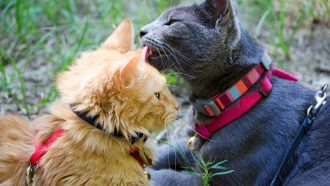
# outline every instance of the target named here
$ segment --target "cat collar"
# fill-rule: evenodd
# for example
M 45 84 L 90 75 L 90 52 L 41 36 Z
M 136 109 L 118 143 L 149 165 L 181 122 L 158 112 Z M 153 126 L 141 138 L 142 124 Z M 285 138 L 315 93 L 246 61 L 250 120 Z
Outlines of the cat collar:
M 74 110 L 74 105 L 70 105 L 72 109 L 72 110 L 79 118 L 83 120 L 87 123 L 97 128 L 110 136 L 112 136 L 120 138 L 124 138 L 124 136 L 120 131 L 116 130 L 114 132 L 110 133 L 104 130 L 104 128 L 98 123 L 97 122 L 98 115 L 94 116 L 89 116 L 88 113 L 77 111 Z M 133 144 L 140 139 L 146 137 L 143 133 L 137 132 L 136 131 L 136 136 L 131 136 L 130 139 L 130 144 Z M 146 138 L 145 139 L 146 141 Z
M 131 136 L 130 139 L 130 155 L 136 159 L 143 168 L 147 166 L 147 165 L 151 165 L 152 160 L 150 159 L 145 155 L 146 161 L 144 161 L 140 155 L 139 149 L 135 146 L 134 145 L 138 140 L 142 140 L 145 142 L 147 139 L 147 135 L 146 137 L 143 133 L 137 132 L 136 131 L 136 136 Z M 112 136 L 120 138 L 125 138 L 123 134 L 117 130 L 110 134 L 103 129 L 103 128 L 97 121 L 98 116 L 94 116 L 94 117 L 88 115 L 87 113 L 83 112 L 76 111 L 73 109 L 74 105 L 71 105 L 71 107 L 74 113 L 80 118 L 89 124 L 99 129 L 109 135 Z M 146 178 L 150 179 L 150 175 L 145 170 L 145 174 Z
M 203 124 L 196 124 L 194 127 L 199 136 L 206 139 L 212 136 L 214 132 L 218 131 L 220 129 L 241 116 L 248 111 L 255 105 L 264 97 L 268 96 L 272 89 L 272 84 L 270 80 L 273 75 L 277 76 L 281 78 L 293 81 L 297 81 L 297 78 L 293 75 L 289 73 L 277 68 L 271 67 L 271 63 L 272 61 L 267 52 L 265 51 L 261 59 L 261 63 L 257 65 L 242 78 L 230 88 L 219 94 L 214 96 L 210 99 L 196 99 L 192 98 L 191 101 L 194 108 L 199 112 L 205 115 L 209 116 L 214 117 L 213 121 Z M 257 90 L 252 92 L 247 92 L 254 86 L 258 86 Z

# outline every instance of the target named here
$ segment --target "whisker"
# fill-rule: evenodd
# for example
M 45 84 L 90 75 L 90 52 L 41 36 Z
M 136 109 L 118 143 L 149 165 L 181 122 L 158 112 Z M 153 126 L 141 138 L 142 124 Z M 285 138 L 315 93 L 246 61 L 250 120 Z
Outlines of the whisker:
M 184 71 L 178 60 L 175 56 L 176 55 L 165 46 L 162 47 L 162 46 L 157 45 L 157 46 L 162 48 L 164 52 L 164 53 L 169 59 L 173 64 L 174 68 L 175 66 L 176 71 L 177 71 L 181 74 L 179 75 L 183 75 L 191 78 L 195 78 L 195 76 L 190 75 L 186 73 L 184 73 Z M 173 57 L 175 61 L 173 62 L 172 60 L 165 50 L 165 49 L 169 52 L 172 57 L 173 55 Z M 181 70 L 178 69 L 175 64 L 178 64 Z
M 165 61 L 164 63 L 162 56 L 161 58 L 161 54 L 158 49 L 156 49 L 161 59 L 162 64 L 165 68 L 166 70 L 167 67 Z
M 154 38 L 148 38 L 145 42 L 152 46 L 153 47 L 158 48 L 162 48 L 165 54 L 171 61 L 173 66 L 176 70 L 177 71 L 181 73 L 179 74 L 190 78 L 196 78 L 195 76 L 188 74 L 184 72 L 182 67 L 180 64 L 180 62 L 190 65 L 192 64 L 191 60 L 182 54 L 181 52 L 170 46 L 166 43 L 160 41 Z M 178 57 L 185 59 L 185 60 L 179 62 L 177 58 Z M 170 56 L 174 56 L 173 57 L 176 63 L 173 62 Z M 179 65 L 181 70 L 178 69 L 176 64 L 178 64 Z M 170 67 L 166 68 L 167 69 L 163 71 L 165 71 L 169 70 Z M 166 42 L 166 39 L 162 37 L 160 38 L 163 38 Z M 164 49 L 164 48 L 168 51 L 167 53 Z M 177 53 L 180 56 L 176 56 Z M 170 55 L 167 54 L 169 53 Z M 176 51 L 173 51 L 174 50 Z M 188 62 L 185 62 L 186 61 Z
M 181 70 L 178 69 L 174 63 L 173 66 L 177 69 L 176 72 L 177 74 L 188 77 L 193 78 L 195 78 L 195 76 L 185 73 L 181 65 L 180 66 L 180 61 L 179 63 L 178 59 L 174 58 L 176 63 L 177 64 L 178 64 Z M 171 61 L 173 62 L 172 59 Z
M 172 61 L 172 60 L 167 53 L 170 53 L 171 56 L 173 56 L 172 52 L 169 51 L 169 49 L 165 49 L 169 52 L 166 52 L 160 43 L 160 42 L 154 39 L 149 39 L 149 40 L 145 41 L 158 51 L 158 53 L 160 53 L 158 49 L 160 48 L 164 51 L 164 55 L 166 55 L 172 63 L 173 67 L 177 70 L 176 71 L 180 72 L 180 74 L 188 77 L 195 78 L 194 76 L 184 73 L 182 67 L 180 66 L 181 68 L 181 70 L 179 70 L 175 64 L 179 64 L 180 65 L 179 63 L 176 58 L 173 58 L 177 60 L 176 61 Z M 150 40 L 150 42 L 148 41 Z M 167 68 L 166 70 L 168 70 Z
M 183 59 L 188 60 L 186 61 L 190 63 L 186 63 L 188 64 L 193 64 L 193 62 L 180 51 L 169 45 L 168 42 L 164 37 L 160 36 L 164 41 L 163 40 L 162 44 L 165 45 L 170 49 L 176 54 L 180 55 Z M 184 60 L 183 62 L 185 62 Z
M 164 50 L 166 56 L 166 53 L 164 49 L 164 48 L 170 53 L 170 55 L 171 53 L 175 61 L 179 66 L 181 70 L 181 72 L 185 72 L 184 71 L 181 65 L 180 64 L 180 63 L 176 58 L 174 54 L 164 46 L 163 50 Z M 171 59 L 169 56 L 167 57 L 170 59 Z
M 174 69 L 175 67 L 177 71 L 181 71 L 179 70 L 178 70 L 174 62 L 176 61 L 173 62 L 172 60 L 167 54 L 163 47 L 160 46 L 164 52 L 164 55 L 168 56 L 167 57 L 172 63 L 174 67 Z M 181 67 L 181 69 L 183 73 L 183 69 Z

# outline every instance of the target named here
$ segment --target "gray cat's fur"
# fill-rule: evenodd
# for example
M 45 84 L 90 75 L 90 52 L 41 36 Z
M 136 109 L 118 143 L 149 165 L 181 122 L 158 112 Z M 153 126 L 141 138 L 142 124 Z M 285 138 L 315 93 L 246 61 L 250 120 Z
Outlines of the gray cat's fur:
M 141 29 L 142 43 L 163 54 L 149 58 L 151 63 L 159 69 L 171 68 L 182 74 L 187 80 L 191 87 L 192 95 L 201 98 L 208 98 L 226 89 L 238 80 L 254 66 L 259 63 L 264 49 L 261 45 L 257 43 L 239 23 L 229 0 L 206 0 L 203 4 L 197 5 L 174 7 L 165 12 L 153 22 Z M 246 114 L 215 133 L 210 140 L 206 141 L 196 153 L 201 154 L 204 159 L 217 162 L 228 159 L 226 166 L 236 172 L 223 176 L 215 176 L 211 181 L 211 185 L 268 185 L 273 177 L 277 168 L 305 115 L 307 107 L 314 103 L 314 96 L 315 92 L 294 82 L 274 77 L 272 79 L 273 89 L 270 95 L 262 100 Z M 287 165 L 281 177 L 281 183 L 287 185 L 330 185 L 330 126 L 330 104 L 327 103 L 304 138 Z M 184 186 L 201 185 L 201 178 L 180 172 L 183 168 L 181 155 L 172 148 L 159 150 L 161 155 L 154 167 L 150 170 L 152 179 L 156 185 L 166 186 L 173 185 Z M 198 167 L 193 160 L 193 156 L 186 146 L 186 139 L 181 139 L 174 143 L 178 149 L 182 149 L 190 161 L 189 165 Z M 204 122 L 211 119 L 197 112 L 193 122 Z

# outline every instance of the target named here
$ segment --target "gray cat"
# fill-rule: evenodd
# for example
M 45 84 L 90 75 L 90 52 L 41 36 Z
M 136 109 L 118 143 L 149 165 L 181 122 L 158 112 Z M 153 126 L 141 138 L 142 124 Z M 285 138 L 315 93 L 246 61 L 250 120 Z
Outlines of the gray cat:
M 142 42 L 153 50 L 153 54 L 149 59 L 150 63 L 161 70 L 172 69 L 183 75 L 191 87 L 191 96 L 201 98 L 208 98 L 228 88 L 260 62 L 264 49 L 240 24 L 229 0 L 208 0 L 197 5 L 173 7 L 166 11 L 157 19 L 141 29 Z M 235 171 L 225 176 L 216 176 L 212 178 L 210 185 L 269 185 L 292 140 L 304 118 L 307 108 L 315 102 L 314 96 L 315 92 L 297 83 L 276 77 L 272 77 L 273 90 L 269 96 L 263 99 L 248 112 L 214 134 L 210 140 L 206 140 L 195 153 L 201 155 L 203 159 L 217 162 L 227 159 L 226 167 Z M 280 177 L 280 184 L 285 185 L 330 185 L 330 105 L 328 102 L 323 108 L 311 127 L 286 165 Z M 161 156 L 154 167 L 150 170 L 152 179 L 155 185 L 166 186 L 172 185 L 185 186 L 202 185 L 201 178 L 181 172 L 186 164 L 182 163 L 181 155 L 171 148 L 160 150 Z M 186 139 L 181 139 L 174 143 L 179 148 L 183 150 L 189 161 L 189 165 L 198 169 L 197 165 L 193 160 L 193 154 L 186 148 Z M 209 121 L 213 118 L 197 111 L 194 116 L 192 123 Z

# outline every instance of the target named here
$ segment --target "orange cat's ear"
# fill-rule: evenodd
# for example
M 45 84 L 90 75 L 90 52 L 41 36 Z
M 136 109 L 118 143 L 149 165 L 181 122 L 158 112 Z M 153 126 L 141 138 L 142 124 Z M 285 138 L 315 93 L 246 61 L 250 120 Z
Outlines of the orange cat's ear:
M 149 51 L 147 47 L 146 46 L 143 50 L 139 50 L 121 69 L 120 74 L 121 79 L 124 86 L 129 87 L 133 85 L 140 80 L 140 79 L 144 77 L 145 70 L 144 66 L 146 63 L 146 59 Z
M 115 50 L 121 53 L 125 53 L 132 50 L 134 45 L 133 43 L 134 41 L 134 34 L 133 25 L 131 21 L 127 18 L 125 18 L 115 30 L 112 34 L 101 46 L 101 48 L 105 48 Z

